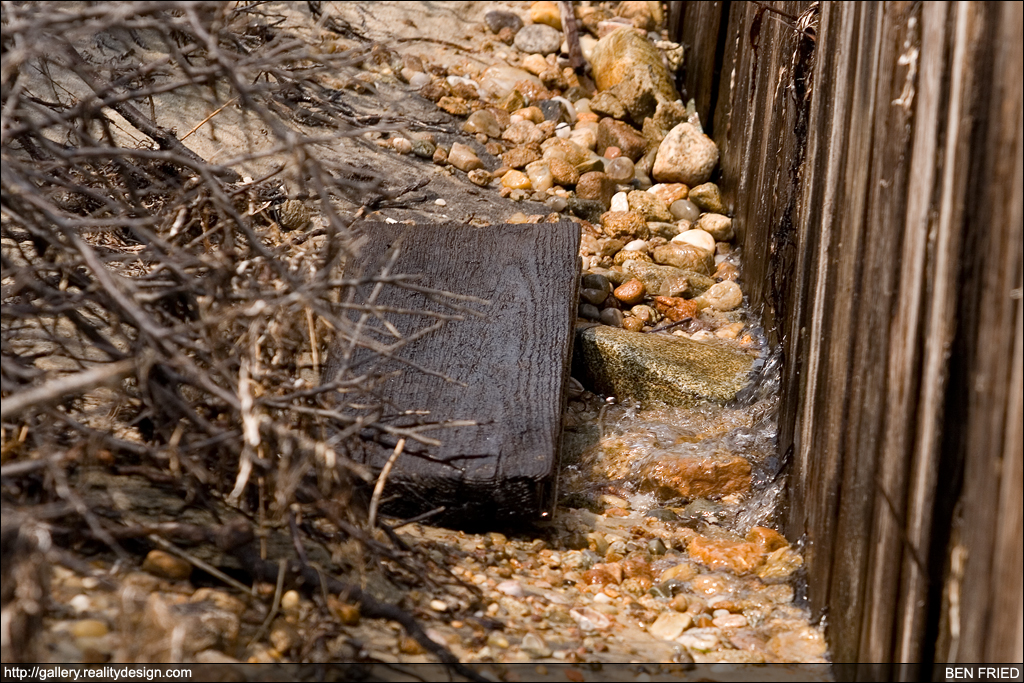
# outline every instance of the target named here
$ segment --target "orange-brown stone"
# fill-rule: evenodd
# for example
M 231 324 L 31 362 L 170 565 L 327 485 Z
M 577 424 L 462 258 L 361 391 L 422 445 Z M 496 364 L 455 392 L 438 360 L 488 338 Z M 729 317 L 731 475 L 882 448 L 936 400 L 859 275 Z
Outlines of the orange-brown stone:
M 661 314 L 672 322 L 676 322 L 696 317 L 699 312 L 699 306 L 695 301 L 686 299 L 679 297 L 669 297 L 659 296 L 654 298 L 655 307 Z
M 748 574 L 756 570 L 764 561 L 764 551 L 758 544 L 747 541 L 735 541 L 724 539 L 712 539 L 705 536 L 698 536 L 688 545 L 688 552 L 691 558 L 712 569 L 724 569 L 729 570 L 738 575 Z
M 643 473 L 644 480 L 643 485 L 646 490 L 656 490 L 663 498 L 682 497 L 693 498 L 746 492 L 750 489 L 751 473 L 750 463 L 744 458 L 723 453 L 717 453 L 710 456 L 699 457 L 685 456 L 663 459 L 645 467 Z

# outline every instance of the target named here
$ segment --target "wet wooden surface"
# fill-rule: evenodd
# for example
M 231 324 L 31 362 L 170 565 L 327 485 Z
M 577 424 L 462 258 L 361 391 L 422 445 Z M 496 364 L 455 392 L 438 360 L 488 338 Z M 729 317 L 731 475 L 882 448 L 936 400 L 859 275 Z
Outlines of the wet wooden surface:
M 396 497 L 386 509 L 409 516 L 445 507 L 441 520 L 460 525 L 495 524 L 514 518 L 538 519 L 550 504 L 554 489 L 565 387 L 570 358 L 579 274 L 579 225 L 570 222 L 473 227 L 462 224 L 371 224 L 360 227 L 368 240 L 357 262 L 346 268 L 346 277 L 377 273 L 398 250 L 388 273 L 421 275 L 409 284 L 486 300 L 455 300 L 464 312 L 445 305 L 446 298 L 389 284 L 374 295 L 375 284 L 366 284 L 360 296 L 380 307 L 380 315 L 365 322 L 373 338 L 392 345 L 398 337 L 416 338 L 384 360 L 361 349 L 352 354 L 350 362 L 356 371 L 390 375 L 380 386 L 379 394 L 394 407 L 381 418 L 399 427 L 472 420 L 476 425 L 429 429 L 421 434 L 442 441 L 438 447 L 410 440 L 391 472 L 385 498 Z M 379 444 L 370 444 L 360 457 L 378 471 L 392 454 L 393 436 Z M 328 382 L 345 361 L 344 346 L 334 347 L 323 379 Z M 439 329 L 422 334 L 440 320 L 408 313 L 415 308 L 463 318 L 448 321 Z M 429 411 L 411 415 L 402 413 L 410 410 Z
M 811 606 L 818 615 L 827 615 L 829 644 L 835 661 L 1021 661 L 1023 610 L 1022 596 L 1021 287 L 1022 259 L 1022 67 L 1021 4 L 738 2 L 723 6 L 718 39 L 722 75 L 712 129 L 721 152 L 721 181 L 744 249 L 745 291 L 764 308 L 766 326 L 785 353 L 780 449 L 792 462 L 787 528 L 791 539 L 805 538 Z M 702 27 L 689 26 L 682 35 L 700 34 Z

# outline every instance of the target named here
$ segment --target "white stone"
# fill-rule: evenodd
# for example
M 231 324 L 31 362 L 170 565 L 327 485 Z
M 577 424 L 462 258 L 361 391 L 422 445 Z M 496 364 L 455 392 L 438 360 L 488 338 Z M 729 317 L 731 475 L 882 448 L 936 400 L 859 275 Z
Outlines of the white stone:
M 628 251 L 646 251 L 648 248 L 648 243 L 644 240 L 638 239 L 632 241 L 625 245 L 623 250 Z M 618 507 L 628 507 L 628 502 L 627 505 L 623 505 Z
M 611 200 L 610 211 L 615 212 L 624 212 L 629 211 L 629 206 L 626 192 L 619 192 L 614 194 Z
M 653 635 L 664 640 L 673 640 L 677 638 L 687 629 L 692 625 L 692 617 L 689 613 L 669 612 L 664 612 L 648 627 L 648 631 Z
M 706 652 L 715 648 L 719 643 L 719 639 L 717 629 L 700 628 L 696 628 L 683 633 L 676 641 L 688 648 L 699 651 Z
M 671 242 L 689 244 L 712 254 L 715 252 L 715 239 L 708 233 L 699 229 L 692 229 L 680 233 L 672 238 Z

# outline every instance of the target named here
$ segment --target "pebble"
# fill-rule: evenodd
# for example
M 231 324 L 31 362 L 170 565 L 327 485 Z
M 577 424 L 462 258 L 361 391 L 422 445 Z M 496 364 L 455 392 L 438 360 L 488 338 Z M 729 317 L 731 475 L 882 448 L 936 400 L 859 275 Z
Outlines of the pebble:
M 626 330 L 634 332 L 639 332 L 643 330 L 644 326 L 644 321 L 632 316 L 628 316 L 624 318 L 622 326 Z
M 520 17 L 513 12 L 502 10 L 493 10 L 485 13 L 484 20 L 489 29 L 496 34 L 505 28 L 509 29 L 514 32 L 518 32 L 522 28 L 524 23 Z
M 421 89 L 428 85 L 432 82 L 432 78 L 428 74 L 421 72 L 417 72 L 412 74 L 411 74 L 408 80 L 411 87 L 417 90 Z
M 523 52 L 540 54 L 545 55 L 558 52 L 562 42 L 562 35 L 560 31 L 545 24 L 534 24 L 525 26 L 516 33 L 514 41 L 515 47 Z
M 105 622 L 95 619 L 85 619 L 74 622 L 68 631 L 76 638 L 100 638 L 109 634 L 109 629 Z
M 662 200 L 655 195 L 646 191 L 634 190 L 627 195 L 630 210 L 635 211 L 643 216 L 645 220 L 659 222 L 670 222 L 673 217 L 668 208 Z
M 503 100 L 515 91 L 516 85 L 524 81 L 539 86 L 543 86 L 539 78 L 525 70 L 510 66 L 506 64 L 495 64 L 484 70 L 477 82 L 478 86 L 491 98 L 497 100 Z
M 580 175 L 576 168 L 563 159 L 555 157 L 550 159 L 547 163 L 554 181 L 559 185 L 567 187 L 575 186 L 579 180 Z
M 414 140 L 412 143 L 412 153 L 418 157 L 426 159 L 432 159 L 437 147 L 432 142 L 425 140 Z
M 682 199 L 687 199 L 689 191 L 686 185 L 679 183 L 659 183 L 650 187 L 647 191 L 657 196 L 670 207 L 675 201 Z
M 607 149 L 611 147 L 617 148 L 620 154 L 635 162 L 645 151 L 645 142 L 640 132 L 625 122 L 616 120 L 610 117 L 605 117 L 599 121 L 596 152 L 603 155 Z
M 706 182 L 717 164 L 719 155 L 717 146 L 710 138 L 690 123 L 681 123 L 670 131 L 659 147 L 652 171 L 653 178 L 661 182 L 680 182 L 692 187 Z
M 704 230 L 698 229 L 692 229 L 680 233 L 671 239 L 672 243 L 685 244 L 689 244 L 710 253 L 714 253 L 715 249 L 715 238 Z
M 473 169 L 467 175 L 468 180 L 478 186 L 484 187 L 488 186 L 492 180 L 492 176 L 488 171 L 481 169 Z
M 533 633 L 529 633 L 523 638 L 521 649 L 530 656 L 535 659 L 546 658 L 552 656 L 552 651 L 545 642 L 539 635 Z
M 568 206 L 568 200 L 562 196 L 553 195 L 544 200 L 544 201 L 553 212 L 560 213 L 566 210 Z
M 702 210 L 710 213 L 721 214 L 725 214 L 725 209 L 719 189 L 717 185 L 713 183 L 704 183 L 689 189 L 688 198 L 696 204 Z
M 634 278 L 619 286 L 614 291 L 614 296 L 623 303 L 630 306 L 634 306 L 640 303 L 643 299 L 646 293 L 645 287 L 640 280 Z
M 706 275 L 710 274 L 713 261 L 712 254 L 700 248 L 684 243 L 673 242 L 657 247 L 653 251 L 653 261 L 658 264 L 672 266 L 684 270 L 689 270 Z
M 675 612 L 664 612 L 648 627 L 648 631 L 653 635 L 664 640 L 674 640 L 677 638 L 692 625 L 692 618 L 690 614 Z
M 629 211 L 629 205 L 626 192 L 618 192 L 612 196 L 610 203 L 610 211 L 621 212 Z
M 605 206 L 609 206 L 615 191 L 615 183 L 610 179 L 606 173 L 598 171 L 591 171 L 581 175 L 577 183 L 576 190 L 577 197 L 581 199 L 593 200 L 601 202 Z
M 78 594 L 71 599 L 68 604 L 76 614 L 82 614 L 91 611 L 93 608 L 92 600 L 87 596 L 83 594 Z
M 462 130 L 470 134 L 482 133 L 490 137 L 496 138 L 501 136 L 502 130 L 501 126 L 493 113 L 485 109 L 474 111 L 462 126 Z
M 670 206 L 670 211 L 675 219 L 688 221 L 692 223 L 698 220 L 700 213 L 699 208 L 692 202 L 686 199 L 681 199 L 673 202 Z
M 440 206 L 442 207 L 447 205 L 447 201 L 441 198 L 439 198 L 434 201 L 435 205 Z
M 545 192 L 553 186 L 554 182 L 553 174 L 549 166 L 549 162 L 545 160 L 539 160 L 526 165 L 525 171 L 534 190 L 541 192 Z
M 429 602 L 430 609 L 436 612 L 447 612 L 449 608 L 445 602 L 438 599 L 434 599 Z
M 530 54 L 525 57 L 522 62 L 522 67 L 526 70 L 538 76 L 547 70 L 550 66 L 544 56 L 537 54 Z
M 708 233 L 718 242 L 727 242 L 733 239 L 734 235 L 733 225 L 732 219 L 726 216 L 714 213 L 705 213 L 696 221 L 696 226 Z
M 571 609 L 569 613 L 571 618 L 575 621 L 581 630 L 586 631 L 591 631 L 607 629 L 611 625 L 611 621 L 608 617 L 592 608 L 585 607 Z
M 621 327 L 624 319 L 622 311 L 615 308 L 604 308 L 600 314 L 600 321 L 606 325 L 616 327 Z
M 607 298 L 609 293 L 603 289 L 589 288 L 585 287 L 580 289 L 580 297 L 588 303 L 598 306 L 604 303 Z
M 501 139 L 514 145 L 520 146 L 541 143 L 545 138 L 543 133 L 533 121 L 524 119 L 511 123 L 501 135 Z
M 746 617 L 741 614 L 731 614 L 726 611 L 725 614 L 715 616 L 712 621 L 715 627 L 723 629 L 735 629 L 745 627 L 748 622 Z M 716 609 L 716 614 L 720 611 Z
M 555 131 L 555 135 L 560 138 L 565 139 L 570 139 L 572 134 L 572 130 L 568 123 L 563 123 L 557 124 Z
M 562 27 L 560 12 L 556 3 L 548 0 L 540 0 L 531 4 L 530 13 L 530 18 L 533 23 L 538 24 L 545 24 L 560 31 Z
M 633 162 L 627 157 L 619 157 L 611 160 L 605 167 L 606 172 L 613 181 L 620 184 L 626 184 L 633 180 L 635 176 L 635 167 Z
M 716 629 L 706 628 L 693 628 L 678 637 L 677 641 L 689 649 L 701 652 L 708 652 L 716 648 L 719 643 L 719 637 Z
M 592 320 L 599 320 L 601 313 L 599 309 L 592 304 L 586 303 L 581 303 L 578 308 L 578 315 L 580 317 Z
M 161 550 L 152 550 L 147 555 L 142 564 L 142 570 L 156 576 L 172 580 L 184 580 L 190 577 L 192 570 L 192 565 L 186 561 Z
M 742 305 L 743 296 L 742 291 L 738 285 L 732 281 L 727 280 L 713 285 L 696 299 L 699 302 L 716 310 L 725 312 L 734 310 Z
M 544 121 L 553 121 L 557 123 L 567 123 L 570 118 L 561 101 L 552 99 L 540 101 L 539 106 Z
M 404 155 L 412 153 L 413 149 L 412 143 L 409 139 L 402 137 L 396 137 L 392 139 L 392 148 L 397 152 Z
M 466 172 L 476 169 L 483 168 L 483 163 L 477 156 L 473 148 L 457 142 L 452 145 L 447 157 L 447 162 L 460 170 Z
M 613 238 L 638 239 L 646 239 L 650 235 L 646 223 L 641 215 L 633 211 L 620 212 L 610 211 L 602 215 L 601 220 L 605 234 Z M 581 177 L 581 185 L 583 180 Z

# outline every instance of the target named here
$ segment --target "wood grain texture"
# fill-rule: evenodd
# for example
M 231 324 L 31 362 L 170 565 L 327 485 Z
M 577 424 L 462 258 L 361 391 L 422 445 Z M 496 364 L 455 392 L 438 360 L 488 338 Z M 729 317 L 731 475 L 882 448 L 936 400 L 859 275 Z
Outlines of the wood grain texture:
M 420 274 L 414 284 L 490 301 L 489 305 L 466 303 L 483 315 L 467 314 L 408 344 L 388 360 L 362 349 L 351 356 L 350 366 L 355 372 L 394 373 L 381 385 L 381 394 L 393 407 L 381 419 L 406 427 L 428 422 L 472 420 L 478 424 L 433 430 L 425 434 L 443 443 L 423 448 L 411 440 L 390 475 L 386 494 L 399 496 L 386 509 L 408 516 L 445 506 L 449 523 L 487 525 L 518 517 L 538 518 L 553 494 L 566 379 L 569 367 L 579 274 L 578 257 L 580 233 L 578 224 L 565 222 L 551 224 L 495 225 L 477 228 L 458 224 L 429 225 L 373 224 L 362 228 L 369 239 L 357 262 L 346 268 L 346 277 L 362 272 L 373 273 L 398 249 L 391 273 Z M 452 313 L 437 297 L 386 285 L 375 298 L 378 306 Z M 389 310 L 371 325 L 382 340 L 393 340 L 386 323 L 403 336 L 416 334 L 435 320 Z M 391 455 L 390 443 L 368 445 L 359 457 L 378 471 Z M 322 381 L 329 382 L 345 363 L 343 348 L 333 348 Z M 372 296 L 373 284 L 362 291 L 363 301 Z M 408 410 L 430 411 L 415 415 L 403 414 Z
M 714 136 L 721 150 L 722 187 L 746 255 L 744 289 L 762 309 L 771 336 L 785 356 L 779 450 L 792 464 L 786 527 L 790 539 L 804 538 L 810 602 L 816 615 L 826 616 L 832 655 L 838 662 L 1020 661 L 1023 605 L 1021 582 L 1021 332 L 1022 76 L 1020 4 L 887 2 L 820 4 L 812 46 L 785 20 L 816 9 L 806 2 L 751 3 L 729 3 L 718 40 L 722 78 L 714 114 Z M 852 674 L 867 679 L 896 672 L 875 669 Z

